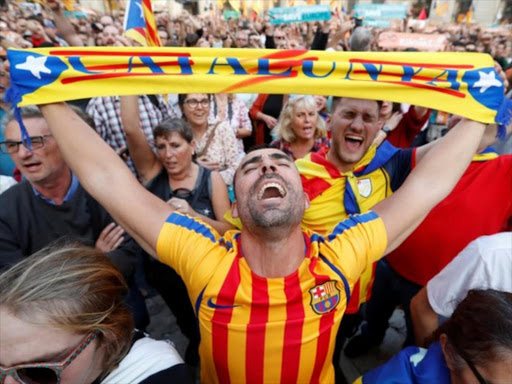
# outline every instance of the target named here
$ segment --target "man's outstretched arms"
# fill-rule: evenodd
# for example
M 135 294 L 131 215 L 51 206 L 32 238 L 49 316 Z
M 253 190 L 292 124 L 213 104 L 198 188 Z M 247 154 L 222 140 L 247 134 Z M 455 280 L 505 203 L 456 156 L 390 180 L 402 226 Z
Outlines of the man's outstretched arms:
M 469 120 L 462 120 L 442 139 L 425 154 L 423 159 L 414 169 L 404 183 L 393 195 L 374 206 L 373 210 L 383 219 L 387 231 L 388 241 L 387 254 L 400 245 L 403 240 L 416 228 L 430 211 L 434 207 L 450 193 L 468 166 L 478 147 L 485 129 L 485 125 Z
M 39 106 L 42 112 L 67 164 L 78 177 L 82 185 L 111 215 L 146 251 L 154 256 L 159 233 L 162 226 L 172 210 L 167 204 L 143 188 L 117 154 L 102 140 L 99 135 L 79 117 L 64 103 L 58 103 Z

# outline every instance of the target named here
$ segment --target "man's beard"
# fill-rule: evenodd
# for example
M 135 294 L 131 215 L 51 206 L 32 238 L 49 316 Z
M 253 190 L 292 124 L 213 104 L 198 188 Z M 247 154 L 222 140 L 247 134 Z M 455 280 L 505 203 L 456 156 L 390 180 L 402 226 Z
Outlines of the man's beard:
M 257 196 L 257 191 L 261 185 L 267 179 L 271 178 L 280 180 L 286 187 L 287 193 L 285 197 L 286 201 L 289 202 L 287 205 L 274 208 L 261 212 L 254 203 L 258 200 L 249 199 L 248 203 L 248 209 L 251 219 L 255 226 L 262 228 L 275 228 L 283 226 L 293 225 L 301 222 L 304 212 L 304 207 L 302 201 L 302 196 L 288 183 L 280 176 L 276 174 L 266 174 L 261 176 L 250 191 L 250 196 Z

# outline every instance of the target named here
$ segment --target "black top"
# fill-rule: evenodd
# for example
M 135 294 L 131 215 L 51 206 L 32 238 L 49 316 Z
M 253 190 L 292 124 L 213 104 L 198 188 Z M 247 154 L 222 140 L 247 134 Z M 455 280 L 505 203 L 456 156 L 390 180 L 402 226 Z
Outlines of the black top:
M 93 246 L 104 228 L 113 221 L 105 209 L 80 186 L 76 190 L 71 199 L 60 205 L 53 205 L 36 196 L 29 182 L 25 180 L 5 191 L 0 197 L 0 270 L 13 265 L 57 240 L 77 241 L 83 244 Z M 121 271 L 125 277 L 129 277 L 132 273 L 136 259 L 136 247 L 133 241 L 125 234 L 125 240 L 122 245 L 115 250 L 108 253 L 109 257 Z
M 147 189 L 155 195 L 166 201 L 174 197 L 181 198 L 187 201 L 193 210 L 203 215 L 212 219 L 215 219 L 215 215 L 213 210 L 213 206 L 211 202 L 212 189 L 211 176 L 211 171 L 199 165 L 199 170 L 195 186 L 192 191 L 182 188 L 175 190 L 171 190 L 169 182 L 169 178 L 165 168 L 152 180 L 147 184 Z

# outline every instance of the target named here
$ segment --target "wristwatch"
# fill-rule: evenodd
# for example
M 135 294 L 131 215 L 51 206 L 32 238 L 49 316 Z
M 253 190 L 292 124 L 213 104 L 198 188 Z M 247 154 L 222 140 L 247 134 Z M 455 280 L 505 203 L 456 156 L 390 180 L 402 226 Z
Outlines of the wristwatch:
M 387 137 L 389 134 L 392 130 L 388 125 L 384 125 L 381 129 L 386 135 Z

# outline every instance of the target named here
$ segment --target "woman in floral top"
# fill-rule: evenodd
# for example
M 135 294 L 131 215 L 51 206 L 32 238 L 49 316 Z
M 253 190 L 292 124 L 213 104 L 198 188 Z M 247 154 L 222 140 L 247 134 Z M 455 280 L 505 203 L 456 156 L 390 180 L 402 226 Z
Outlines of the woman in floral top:
M 239 150 L 243 158 L 244 152 L 244 145 L 242 139 L 250 136 L 252 132 L 252 124 L 249 115 L 249 111 L 245 104 L 241 100 L 237 99 L 235 94 L 216 94 L 212 99 L 212 107 L 210 113 L 210 120 L 224 121 L 228 123 L 237 138 Z
M 325 122 L 318 114 L 315 99 L 311 96 L 298 96 L 288 101 L 284 107 L 278 122 L 272 133 L 276 139 L 269 146 L 280 149 L 292 156 L 294 160 L 305 156 L 310 152 L 315 152 L 325 148 L 329 148 L 330 143 L 326 135 Z
M 184 117 L 192 128 L 194 137 L 196 158 L 197 163 L 210 170 L 219 172 L 226 184 L 231 185 L 233 181 L 234 174 L 238 166 L 241 159 L 240 152 L 235 134 L 226 122 L 209 122 L 211 103 L 211 96 L 207 94 L 180 94 L 178 98 L 179 105 Z

